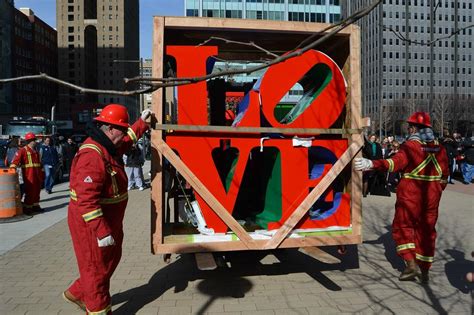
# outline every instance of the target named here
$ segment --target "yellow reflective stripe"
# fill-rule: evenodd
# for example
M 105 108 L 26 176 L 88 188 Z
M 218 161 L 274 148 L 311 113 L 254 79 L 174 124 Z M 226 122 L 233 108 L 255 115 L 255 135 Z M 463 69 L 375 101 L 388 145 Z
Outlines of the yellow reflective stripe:
M 96 151 L 102 156 L 103 154 L 101 149 L 97 146 L 93 144 L 84 144 L 78 149 L 80 150 L 85 149 L 87 148 L 92 149 Z
M 95 312 L 94 312 L 87 310 L 87 314 L 92 315 L 107 315 L 107 313 L 111 311 L 111 305 L 108 305 L 105 309 Z
M 74 190 L 70 190 L 70 197 L 72 200 L 77 201 L 77 195 L 75 191 Z
M 101 209 L 97 209 L 82 215 L 83 218 L 85 222 L 88 222 L 94 219 L 103 215 L 103 213 Z
M 128 199 L 128 192 L 126 192 L 122 194 L 117 196 L 118 197 L 106 198 L 101 198 L 100 201 L 101 204 L 113 204 L 121 202 L 127 199 Z
M 388 159 L 385 161 L 387 161 L 389 165 L 388 172 L 393 172 L 394 168 L 394 163 L 392 159 Z
M 399 251 L 401 251 L 407 249 L 414 249 L 415 247 L 415 243 L 405 243 L 407 244 L 398 245 L 396 248 L 397 253 Z
M 40 163 L 33 163 L 32 159 L 31 154 L 28 150 L 27 152 L 26 150 L 28 163 L 21 166 L 23 168 L 27 168 L 42 167 Z
M 426 262 L 430 262 L 430 263 L 434 261 L 434 257 L 430 256 L 424 256 L 416 253 L 416 259 Z
M 137 141 L 138 140 L 136 135 L 132 128 L 128 128 L 127 132 L 128 136 L 132 139 L 133 143 L 136 143 Z
M 426 159 L 419 165 L 413 170 L 409 173 L 407 173 L 403 174 L 403 178 L 420 180 L 427 181 L 434 181 L 441 180 L 442 176 L 442 171 L 440 166 L 434 154 L 430 153 Z M 432 161 L 435 167 L 435 168 L 438 173 L 438 175 L 419 175 L 418 173 L 430 163 Z

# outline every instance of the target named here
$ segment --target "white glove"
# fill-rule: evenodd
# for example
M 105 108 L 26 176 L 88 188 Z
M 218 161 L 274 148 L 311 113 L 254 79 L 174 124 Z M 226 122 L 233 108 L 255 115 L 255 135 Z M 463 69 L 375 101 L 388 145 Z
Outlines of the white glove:
M 354 169 L 358 171 L 364 171 L 371 170 L 373 167 L 373 163 L 371 160 L 364 158 L 356 158 L 354 164 Z
M 115 242 L 112 236 L 110 235 L 107 236 L 101 239 L 97 239 L 99 248 L 100 247 L 105 247 L 110 246 L 115 244 Z
M 152 115 L 152 111 L 149 109 L 145 109 L 141 114 L 141 119 L 144 121 Z

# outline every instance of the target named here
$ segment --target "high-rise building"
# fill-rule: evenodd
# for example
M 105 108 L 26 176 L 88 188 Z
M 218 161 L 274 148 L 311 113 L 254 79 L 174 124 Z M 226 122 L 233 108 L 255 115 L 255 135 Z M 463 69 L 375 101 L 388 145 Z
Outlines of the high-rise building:
M 341 10 L 340 12 L 339 0 L 185 0 L 185 16 L 191 16 L 252 19 L 275 20 L 291 21 L 320 22 L 333 23 L 339 21 Z
M 474 7 L 473 1 L 455 0 L 384 0 L 379 7 L 358 22 L 361 29 L 361 54 L 363 114 L 371 117 L 378 129 L 381 120 L 382 129 L 390 132 L 401 133 L 396 123 L 407 116 L 409 110 L 420 110 L 429 111 L 435 123 L 435 131 L 441 133 L 444 128 L 463 130 L 467 133 L 472 132 L 474 121 L 473 90 L 474 81 L 473 28 L 465 28 L 473 25 Z M 348 0 L 341 3 L 344 18 L 374 1 L 368 0 Z
M 65 81 L 86 87 L 107 90 L 124 90 L 124 78 L 136 77 L 139 73 L 139 0 L 58 0 L 56 6 L 59 55 L 59 77 Z M 136 118 L 139 110 L 137 97 L 130 97 L 102 94 L 98 95 L 88 94 L 81 94 L 75 90 L 61 88 L 59 96 L 59 115 L 68 116 L 72 113 L 78 113 L 77 117 L 72 117 L 76 123 L 85 123 L 95 115 L 95 110 L 109 103 L 118 103 L 127 106 L 132 120 Z M 68 118 L 59 116 L 59 120 Z M 129 89 L 137 88 L 130 85 Z
M 15 9 L 13 1 L 0 0 L 0 77 L 9 78 L 42 73 L 46 73 L 52 76 L 57 76 L 57 34 L 55 30 L 35 15 L 31 9 L 27 8 Z M 0 124 L 5 122 L 13 116 L 43 116 L 50 117 L 51 107 L 57 103 L 57 86 L 53 83 L 45 81 L 21 81 L 16 83 L 5 84 L 0 86 Z

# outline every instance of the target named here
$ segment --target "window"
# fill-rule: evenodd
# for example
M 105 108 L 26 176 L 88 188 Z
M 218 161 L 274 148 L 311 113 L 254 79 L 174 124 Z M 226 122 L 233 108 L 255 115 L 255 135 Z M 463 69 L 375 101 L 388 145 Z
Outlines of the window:
M 74 21 L 74 15 L 68 15 L 68 21 Z

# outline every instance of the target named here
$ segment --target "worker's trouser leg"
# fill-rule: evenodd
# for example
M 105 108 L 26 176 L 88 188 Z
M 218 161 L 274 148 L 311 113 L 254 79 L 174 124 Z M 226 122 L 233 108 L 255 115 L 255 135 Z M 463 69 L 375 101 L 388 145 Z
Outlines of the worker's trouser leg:
M 87 309 L 90 314 L 104 315 L 111 314 L 111 299 L 109 291 L 110 283 L 110 279 L 120 260 L 121 256 L 121 252 L 122 236 L 113 237 L 116 241 L 116 245 L 104 247 L 98 247 L 97 240 L 90 238 L 83 240 L 75 239 L 73 235 L 73 241 L 79 268 L 80 278 L 76 280 L 69 289 L 70 293 L 85 303 Z M 82 243 L 79 246 L 78 242 Z
M 39 183 L 34 183 L 29 180 L 25 178 L 24 181 L 24 189 L 25 195 L 24 204 L 25 208 L 30 209 L 34 207 L 38 207 L 39 205 L 40 198 L 41 184 Z
M 392 236 L 397 246 L 396 248 L 397 254 L 403 258 L 406 261 L 415 259 L 415 250 L 416 246 L 415 239 L 415 229 L 416 219 L 415 221 L 416 214 L 416 210 L 410 208 L 408 203 L 398 200 L 397 200 L 394 219 L 392 225 Z
M 435 226 L 438 218 L 438 209 L 441 192 L 440 190 L 438 194 L 433 189 L 425 208 L 420 215 L 420 217 L 416 230 L 415 244 L 416 242 L 416 259 L 418 264 L 422 270 L 429 270 L 434 258 L 436 237 L 437 235 Z

